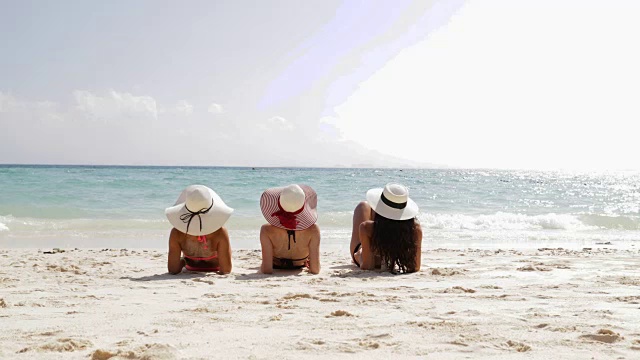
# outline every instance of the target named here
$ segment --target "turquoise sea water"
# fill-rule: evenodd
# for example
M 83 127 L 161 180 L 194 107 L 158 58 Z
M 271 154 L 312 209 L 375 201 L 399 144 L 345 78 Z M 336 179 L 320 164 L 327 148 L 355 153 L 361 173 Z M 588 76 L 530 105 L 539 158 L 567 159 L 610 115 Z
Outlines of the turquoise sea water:
M 209 168 L 172 167 L 18 166 L 0 165 L 0 247 L 165 247 L 170 226 L 164 217 L 164 208 L 172 205 L 183 188 L 191 184 L 202 184 L 213 188 L 235 212 L 227 225 L 236 248 L 258 248 L 258 228 L 264 222 L 259 209 L 259 198 L 264 188 L 304 182 L 318 192 L 319 225 L 322 229 L 323 247 L 347 247 L 350 235 L 352 210 L 369 188 L 380 187 L 389 182 L 399 182 L 409 187 L 411 196 L 421 208 L 419 218 L 425 232 L 425 246 L 430 247 L 521 247 L 559 244 L 580 246 L 605 242 L 635 246 L 640 237 L 640 172 L 590 173 L 479 170 L 387 169 Z

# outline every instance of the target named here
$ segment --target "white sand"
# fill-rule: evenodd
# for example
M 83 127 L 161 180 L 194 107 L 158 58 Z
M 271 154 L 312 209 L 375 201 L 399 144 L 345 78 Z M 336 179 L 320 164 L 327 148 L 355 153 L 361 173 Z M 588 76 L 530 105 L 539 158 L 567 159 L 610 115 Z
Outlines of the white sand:
M 424 269 L 417 274 L 394 276 L 386 273 L 361 271 L 350 265 L 347 253 L 323 253 L 321 275 L 283 271 L 271 276 L 256 273 L 260 259 L 258 250 L 234 251 L 234 272 L 228 275 L 185 273 L 175 276 L 166 274 L 165 252 L 157 250 L 68 250 L 64 253 L 46 254 L 35 249 L 0 250 L 0 358 L 23 359 L 93 358 L 98 359 L 228 358 L 277 359 L 326 358 L 424 358 L 557 359 L 561 358 L 640 359 L 640 251 L 632 250 L 595 249 L 591 251 L 547 250 L 538 251 L 430 250 L 423 254 Z

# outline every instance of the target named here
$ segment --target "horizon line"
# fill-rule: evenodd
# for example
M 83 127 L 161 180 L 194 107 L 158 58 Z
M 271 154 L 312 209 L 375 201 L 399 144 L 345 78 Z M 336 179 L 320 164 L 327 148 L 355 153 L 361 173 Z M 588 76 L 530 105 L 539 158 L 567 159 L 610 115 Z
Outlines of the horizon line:
M 582 169 L 560 168 L 537 169 L 533 168 L 513 168 L 469 167 L 458 167 L 445 165 L 441 166 L 424 167 L 418 166 L 403 167 L 391 166 L 387 167 L 383 166 L 376 167 L 372 166 L 291 166 L 284 165 L 270 166 L 223 165 L 144 165 L 122 164 L 48 164 L 26 163 L 0 163 L 0 167 L 97 167 L 106 168 L 110 167 L 133 168 L 221 168 L 244 169 L 346 169 L 367 169 L 374 170 L 378 169 L 393 170 L 466 170 L 485 171 L 489 170 L 510 171 L 528 171 L 551 172 L 640 172 L 640 169 Z

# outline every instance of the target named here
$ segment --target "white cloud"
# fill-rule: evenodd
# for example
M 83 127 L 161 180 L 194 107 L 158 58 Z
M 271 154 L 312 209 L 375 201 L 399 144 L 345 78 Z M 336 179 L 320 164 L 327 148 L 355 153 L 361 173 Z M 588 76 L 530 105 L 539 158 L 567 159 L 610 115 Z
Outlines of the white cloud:
M 267 120 L 267 127 L 274 130 L 289 130 L 287 131 L 293 130 L 293 124 L 292 124 L 286 119 L 280 116 L 275 116 Z
M 154 98 L 149 96 L 135 96 L 129 93 L 121 93 L 114 90 L 109 91 L 106 95 L 102 96 L 94 94 L 88 91 L 78 90 L 74 92 L 74 96 L 76 103 L 76 110 L 87 113 L 97 118 L 104 119 L 108 119 L 117 118 L 129 114 L 135 114 L 157 118 L 158 112 L 158 107 Z
M 193 114 L 194 106 L 186 101 L 187 100 L 180 100 L 175 107 L 176 114 L 177 113 L 183 115 L 188 116 Z
M 351 166 L 356 165 L 379 166 L 399 166 L 410 163 L 384 157 L 377 153 L 371 152 L 352 142 L 337 140 L 333 137 L 318 137 L 316 131 L 310 137 L 283 117 L 277 116 L 261 121 L 258 125 L 237 127 L 231 122 L 219 123 L 210 121 L 208 115 L 195 113 L 187 120 L 180 120 L 167 110 L 159 111 L 157 118 L 150 115 L 152 111 L 139 103 L 155 104 L 158 109 L 176 109 L 175 105 L 168 107 L 157 103 L 152 97 L 133 95 L 121 96 L 111 93 L 104 95 L 78 91 L 74 93 L 68 104 L 22 99 L 0 92 L 0 163 L 20 163 L 165 165 L 316 166 Z M 265 151 L 258 152 L 250 151 L 257 142 L 264 141 L 266 136 L 271 141 Z M 322 122 L 332 124 L 333 120 L 326 118 Z
M 18 98 L 0 91 L 0 123 L 2 127 L 0 134 L 0 162 L 17 163 L 70 163 L 93 164 L 174 164 L 193 161 L 185 149 L 168 150 L 167 144 L 174 142 L 178 136 L 180 141 L 198 143 L 190 148 L 204 147 L 212 137 L 206 134 L 215 133 L 218 140 L 224 133 L 217 131 L 207 121 L 191 121 L 182 135 L 179 132 L 181 124 L 175 120 L 175 113 L 193 114 L 193 106 L 183 99 L 170 107 L 172 116 L 163 116 L 157 109 L 167 108 L 159 105 L 152 96 L 123 93 L 112 90 L 103 95 L 79 90 L 72 93 L 71 101 L 67 104 Z
M 7 113 L 13 111 L 20 106 L 20 105 L 15 97 L 9 94 L 6 94 L 2 92 L 0 92 L 0 112 L 4 112 Z
M 27 101 L 6 93 L 0 92 L 0 113 L 3 113 L 7 115 L 1 117 L 0 120 L 8 121 L 15 117 L 19 117 L 24 114 L 30 114 L 29 121 L 40 120 L 50 120 L 57 121 L 61 120 L 59 104 L 49 101 Z
M 208 112 L 214 114 L 219 114 L 223 112 L 223 109 L 222 105 L 215 103 L 211 103 L 208 108 Z

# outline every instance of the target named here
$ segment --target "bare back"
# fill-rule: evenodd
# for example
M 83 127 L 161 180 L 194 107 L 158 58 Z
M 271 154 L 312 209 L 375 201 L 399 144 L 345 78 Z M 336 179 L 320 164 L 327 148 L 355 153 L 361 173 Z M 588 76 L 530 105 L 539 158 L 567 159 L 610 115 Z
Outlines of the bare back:
M 226 229 L 223 227 L 213 233 L 204 236 L 205 241 L 199 241 L 197 237 L 183 233 L 174 228 L 171 232 L 169 242 L 169 247 L 168 266 L 169 272 L 175 274 L 180 272 L 183 266 L 188 265 L 198 268 L 219 268 L 220 273 L 229 273 L 232 267 L 231 258 L 231 250 L 228 233 Z M 185 255 L 185 259 L 181 259 L 181 254 Z
M 265 273 L 271 273 L 273 269 L 273 263 L 274 259 L 283 259 L 303 262 L 308 259 L 309 263 L 309 271 L 312 273 L 318 273 L 320 269 L 319 258 L 319 254 L 320 234 L 319 227 L 315 224 L 307 229 L 299 231 L 295 231 L 295 239 L 288 234 L 287 230 L 279 228 L 265 223 L 261 228 L 260 237 L 262 248 L 262 254 L 263 260 L 261 270 Z

